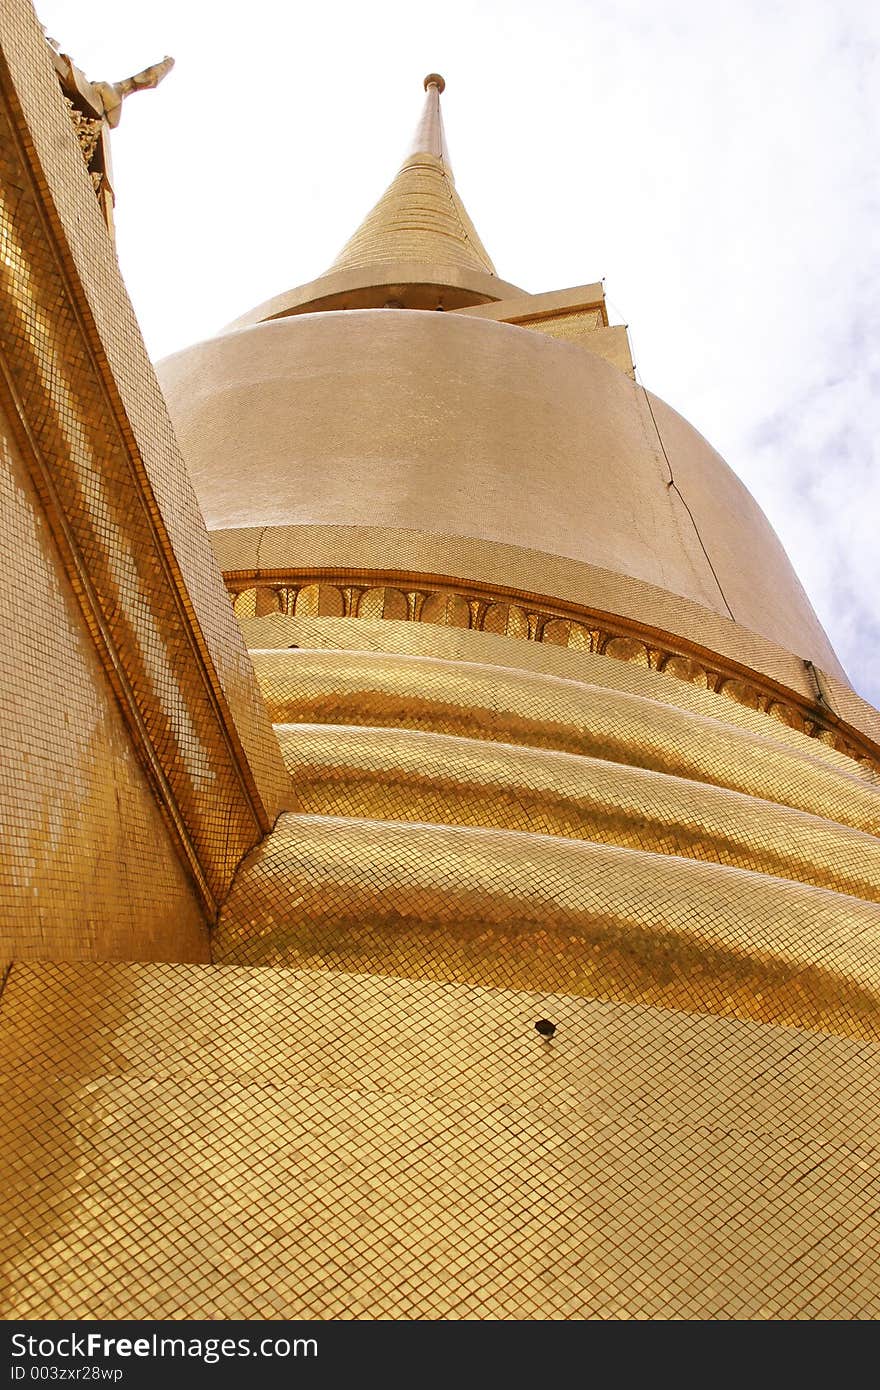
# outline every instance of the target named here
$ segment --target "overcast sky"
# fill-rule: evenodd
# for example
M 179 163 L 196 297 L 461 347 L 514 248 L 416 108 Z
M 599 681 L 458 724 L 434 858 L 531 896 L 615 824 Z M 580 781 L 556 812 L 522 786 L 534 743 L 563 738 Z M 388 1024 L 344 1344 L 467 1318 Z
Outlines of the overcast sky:
M 769 514 L 857 690 L 880 706 L 880 6 L 872 0 L 447 0 L 438 3 L 158 0 L 122 6 L 118 0 L 38 0 L 40 20 L 91 77 L 118 80 L 171 53 L 177 66 L 158 91 L 132 96 L 114 138 L 119 255 L 151 353 L 157 358 L 210 334 L 253 304 L 320 274 L 395 173 L 422 105 L 422 76 L 433 69 L 447 77 L 444 116 L 458 188 L 501 277 L 534 292 L 605 279 L 613 320 L 629 323 L 639 378 L 689 418 L 724 455 Z

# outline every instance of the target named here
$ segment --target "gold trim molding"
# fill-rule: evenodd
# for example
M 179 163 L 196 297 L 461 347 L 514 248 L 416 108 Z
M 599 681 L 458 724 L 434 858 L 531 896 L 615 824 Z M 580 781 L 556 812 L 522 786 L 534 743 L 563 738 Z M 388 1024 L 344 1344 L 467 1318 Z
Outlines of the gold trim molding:
M 242 857 L 270 829 L 279 806 L 266 803 L 271 776 L 252 766 L 241 742 L 247 731 L 237 717 L 249 702 L 266 723 L 254 681 L 239 685 L 239 712 L 231 706 L 214 659 L 219 646 L 201 624 L 194 604 L 214 582 L 218 600 L 222 591 L 208 546 L 196 532 L 187 537 L 186 576 L 171 535 L 177 522 L 162 502 L 173 484 L 181 513 L 188 502 L 182 461 L 173 444 L 146 458 L 135 438 L 132 416 L 161 400 L 133 323 L 120 313 L 121 287 L 113 253 L 44 43 L 40 55 L 43 71 L 25 70 L 25 59 L 3 29 L 0 62 L 0 224 L 0 400 L 7 409 L 65 572 L 140 761 L 206 915 L 212 918 Z M 102 307 L 115 322 L 128 354 L 122 381 L 110 361 L 110 347 L 101 326 Z M 98 240 L 88 274 L 79 273 L 76 236 Z M 247 662 L 237 631 L 222 652 L 231 667 Z M 290 788 L 275 748 L 274 788 Z

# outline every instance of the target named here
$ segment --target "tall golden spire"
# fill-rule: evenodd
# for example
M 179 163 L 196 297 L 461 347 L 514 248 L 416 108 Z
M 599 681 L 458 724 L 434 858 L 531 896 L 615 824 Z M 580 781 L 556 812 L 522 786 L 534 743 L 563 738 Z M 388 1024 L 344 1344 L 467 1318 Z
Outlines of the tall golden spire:
M 392 262 L 456 267 L 496 274 L 493 266 L 456 191 L 444 133 L 439 97 L 446 85 L 439 73 L 425 77 L 426 102 L 410 150 L 394 180 L 337 257 L 330 269 L 338 271 Z

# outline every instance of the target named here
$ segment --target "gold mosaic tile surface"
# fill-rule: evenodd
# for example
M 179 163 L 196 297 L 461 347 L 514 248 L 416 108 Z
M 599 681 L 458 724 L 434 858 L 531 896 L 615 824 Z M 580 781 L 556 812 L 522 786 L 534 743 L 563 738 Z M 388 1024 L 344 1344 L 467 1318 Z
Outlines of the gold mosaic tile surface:
M 11 958 L 208 959 L 207 925 L 118 709 L 28 476 L 0 409 L 0 576 L 3 640 L 0 644 L 0 846 L 0 961 Z M 27 602 L 22 602 L 21 575 L 27 574 Z
M 878 1317 L 878 1050 L 875 1046 L 774 1027 L 592 1000 L 336 973 L 186 966 L 15 966 L 0 1006 L 5 1122 L 0 1133 L 4 1316 L 31 1318 L 691 1318 L 872 1319 Z M 533 1029 L 542 1016 L 558 1024 L 551 1043 Z
M 508 831 L 287 814 L 240 868 L 213 935 L 214 959 L 227 964 L 318 967 L 590 995 L 880 1039 L 880 907 L 875 903 L 787 880 L 685 859 L 605 845 Z
M 81 607 L 80 632 L 88 633 L 103 668 L 100 684 L 109 687 L 125 718 L 132 753 L 141 764 L 205 914 L 211 916 L 242 855 L 270 825 L 289 788 L 239 635 L 234 629 L 203 525 L 119 276 L 117 262 L 31 5 L 12 0 L 0 13 L 0 238 L 0 338 L 5 404 L 54 544 L 58 584 L 73 591 Z M 47 560 L 32 556 L 21 540 L 16 555 L 18 580 L 26 597 L 31 570 Z M 46 640 L 38 660 L 52 669 L 52 643 Z M 11 698 L 27 699 L 27 681 L 22 673 Z M 124 855 L 124 865 L 135 879 L 142 865 Z M 219 610 L 216 619 L 207 618 L 206 598 Z M 76 891 L 81 899 L 90 886 L 83 880 Z M 63 689 L 64 667 L 53 669 Z
M 544 643 L 524 642 L 501 635 L 460 628 L 397 621 L 322 617 L 297 617 L 273 613 L 261 618 L 241 618 L 242 630 L 251 651 L 289 648 L 387 652 L 393 654 L 435 657 L 524 670 L 621 690 L 736 726 L 800 750 L 851 773 L 852 762 L 818 738 L 807 741 L 802 733 L 765 713 L 671 675 L 591 651 L 579 651 Z
M 45 956 L 204 958 L 208 944 L 184 862 L 209 913 L 247 850 L 291 799 L 286 778 L 29 4 L 9 0 L 0 15 L 3 61 L 0 341 L 11 421 L 1 464 L 6 678 L 0 693 L 13 758 L 4 761 L 4 840 L 13 896 L 3 921 L 13 965 L 0 984 L 0 1236 L 4 1317 L 498 1317 L 878 1317 L 877 1065 L 880 1024 L 879 793 L 871 769 L 787 725 L 768 694 L 775 680 L 808 705 L 827 696 L 831 714 L 875 731 L 857 696 L 768 641 L 652 586 L 530 550 L 381 528 L 273 527 L 217 538 L 239 568 L 364 563 L 434 574 L 437 591 L 348 586 L 315 581 L 298 589 L 288 644 L 349 612 L 380 651 L 261 651 L 255 662 L 307 813 L 285 815 L 240 867 L 212 943 L 217 964 L 46 963 Z M 470 230 L 440 162 L 418 155 L 352 242 L 355 260 L 382 243 L 410 255 L 425 213 L 438 237 Z M 558 596 L 685 636 L 767 678 L 758 693 L 746 674 L 718 694 L 716 673 L 622 631 L 583 632 L 574 618 L 443 586 L 447 574 Z M 550 1043 L 534 1030 L 540 1017 L 558 1025 Z
M 480 662 L 353 650 L 263 649 L 251 654 L 306 815 L 282 817 L 272 834 L 241 868 L 214 935 L 213 958 L 227 963 L 308 966 L 595 996 L 872 1038 L 880 1037 L 878 866 L 880 791 L 870 770 L 763 714 L 642 668 L 586 653 L 601 684 L 485 663 L 500 637 L 480 634 Z M 315 618 L 294 633 L 350 634 L 357 622 Z M 291 635 L 290 619 L 262 620 L 278 634 Z M 380 637 L 402 623 L 366 623 Z
M 880 839 L 834 822 L 721 788 L 626 765 L 544 749 L 532 749 L 406 729 L 281 724 L 277 729 L 284 759 L 295 783 L 299 811 L 323 815 L 403 820 L 506 829 L 609 843 L 744 868 L 813 884 L 880 902 Z
M 281 650 L 252 652 L 258 679 L 274 723 L 320 723 L 413 728 L 493 741 L 548 748 L 628 764 L 728 788 L 802 810 L 875 835 L 880 827 L 880 792 L 856 762 L 843 758 L 834 763 L 812 753 L 816 743 L 801 737 L 800 747 L 625 691 L 501 667 L 423 657 L 361 652 Z

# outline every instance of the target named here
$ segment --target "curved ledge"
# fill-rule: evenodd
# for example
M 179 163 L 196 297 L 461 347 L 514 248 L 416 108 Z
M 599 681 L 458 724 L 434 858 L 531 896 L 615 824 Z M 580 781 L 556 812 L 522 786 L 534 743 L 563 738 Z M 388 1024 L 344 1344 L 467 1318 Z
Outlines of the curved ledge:
M 377 307 L 395 291 L 413 292 L 421 287 L 426 291 L 426 302 L 406 307 L 435 308 L 440 291 L 445 308 L 453 309 L 480 303 L 488 303 L 523 294 L 521 289 L 490 274 L 456 267 L 405 262 L 383 262 L 373 266 L 334 272 L 273 297 L 231 322 L 224 331 L 242 328 L 266 321 L 305 313 L 336 309 Z
M 755 797 L 661 773 L 593 758 L 406 729 L 308 725 L 276 725 L 285 764 L 295 782 L 299 812 L 360 819 L 426 822 L 508 830 L 602 843 L 748 869 L 880 903 L 880 842 L 874 836 Z
M 250 652 L 293 649 L 386 653 L 390 655 L 416 656 L 510 668 L 623 691 L 726 723 L 806 752 L 850 774 L 857 771 L 880 788 L 880 774 L 873 774 L 865 760 L 854 767 L 851 759 L 828 741 L 800 733 L 793 723 L 769 716 L 766 710 L 729 698 L 729 690 L 717 691 L 683 678 L 668 665 L 662 672 L 640 662 L 624 661 L 613 653 L 573 649 L 546 642 L 541 643 L 455 626 L 361 618 L 295 617 L 275 613 L 261 618 L 240 619 Z
M 761 1021 L 880 1040 L 880 909 L 860 900 L 752 873 L 585 842 L 506 832 L 284 814 L 275 830 L 240 870 L 214 936 L 214 957 L 223 964 L 316 967 L 582 995 Z
M 804 752 L 759 734 L 621 690 L 501 667 L 431 658 L 358 652 L 276 650 L 250 653 L 272 722 L 414 728 L 484 740 L 581 754 L 721 786 L 827 818 L 874 835 L 880 833 L 880 792 L 861 777 L 857 766 L 836 755 L 835 766 L 803 738 Z
M 778 683 L 812 700 L 816 695 L 800 653 L 720 614 L 705 605 L 645 580 L 586 562 L 502 542 L 384 526 L 308 525 L 221 528 L 208 533 L 228 588 L 236 593 L 255 584 L 278 587 L 291 572 L 339 581 L 394 584 L 402 588 L 431 585 L 496 593 L 546 608 L 570 609 L 569 616 L 578 618 L 577 608 L 606 618 L 615 617 L 641 631 L 674 638 L 684 650 L 709 652 Z M 839 685 L 846 677 L 829 646 L 814 647 L 813 661 Z
M 544 647 L 562 647 L 581 656 L 601 654 L 725 696 L 729 700 L 762 713 L 861 762 L 880 779 L 880 749 L 857 728 L 849 727 L 830 706 L 825 676 L 806 663 L 792 663 L 800 684 L 810 668 L 815 683 L 810 698 L 758 676 L 752 668 L 719 656 L 689 640 L 588 607 L 519 592 L 506 587 L 372 570 L 298 570 L 240 573 L 226 579 L 238 621 L 271 617 L 289 621 L 334 615 L 355 626 L 368 620 L 460 629 Z M 356 638 L 339 644 L 355 650 L 361 646 Z M 510 664 L 519 665 L 522 648 L 513 654 Z

